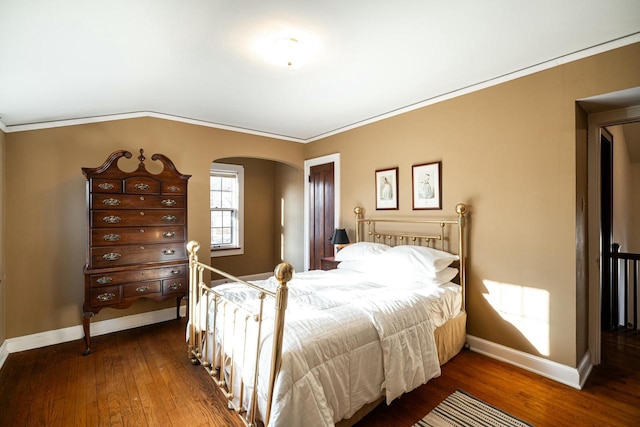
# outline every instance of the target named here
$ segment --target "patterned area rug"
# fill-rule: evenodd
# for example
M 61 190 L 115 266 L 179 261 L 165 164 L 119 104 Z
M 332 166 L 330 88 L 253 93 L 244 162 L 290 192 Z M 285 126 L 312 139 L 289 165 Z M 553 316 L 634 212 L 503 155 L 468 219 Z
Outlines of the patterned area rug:
M 433 427 L 448 426 L 473 427 L 477 426 L 490 427 L 504 426 L 507 427 L 532 427 L 532 425 L 516 418 L 505 412 L 495 407 L 475 398 L 462 390 L 459 389 L 449 396 L 421 420 L 413 426 L 416 427 Z

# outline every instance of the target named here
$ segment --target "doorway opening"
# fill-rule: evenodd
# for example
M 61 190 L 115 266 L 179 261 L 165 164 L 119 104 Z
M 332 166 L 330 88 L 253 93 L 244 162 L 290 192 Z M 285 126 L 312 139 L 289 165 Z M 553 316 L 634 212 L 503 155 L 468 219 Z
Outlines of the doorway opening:
M 603 146 L 602 135 L 608 133 L 607 127 L 626 124 L 640 121 L 640 87 L 625 91 L 601 96 L 580 101 L 580 104 L 588 114 L 588 227 L 589 242 L 587 255 L 588 259 L 588 319 L 588 348 L 590 355 L 591 361 L 595 366 L 601 363 L 601 352 L 602 328 L 607 319 L 603 319 L 602 308 L 605 282 L 603 278 L 606 272 L 605 265 L 609 253 L 611 240 L 607 236 L 615 235 L 602 227 L 603 215 L 603 198 L 608 198 L 603 189 L 602 175 L 607 172 L 602 170 Z

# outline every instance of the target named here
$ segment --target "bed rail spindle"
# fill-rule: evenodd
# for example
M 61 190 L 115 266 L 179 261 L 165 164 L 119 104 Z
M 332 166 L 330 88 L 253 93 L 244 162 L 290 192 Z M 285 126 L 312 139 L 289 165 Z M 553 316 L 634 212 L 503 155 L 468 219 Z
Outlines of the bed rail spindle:
M 284 331 L 285 311 L 287 306 L 288 294 L 288 289 L 287 284 L 291 279 L 293 275 L 293 267 L 287 263 L 280 263 L 276 268 L 274 272 L 275 276 L 279 283 L 276 296 L 276 308 L 274 326 L 273 343 L 270 374 L 268 386 L 267 405 L 265 420 L 265 425 L 269 424 L 275 380 L 281 364 L 283 336 Z
M 196 363 L 196 359 L 194 357 L 194 352 L 196 340 L 196 326 L 194 322 L 197 303 L 198 286 L 189 286 L 189 311 L 188 315 L 190 320 L 189 327 L 188 355 L 192 363 Z M 197 252 L 199 248 L 199 244 L 194 241 L 190 241 L 187 245 L 187 249 L 189 260 L 189 283 L 192 284 L 198 283 L 196 266 L 198 261 Z
M 258 407 L 258 382 L 259 358 L 261 351 L 261 337 L 264 302 L 266 295 L 264 292 L 259 292 L 259 309 L 257 318 L 253 319 L 257 322 L 256 352 L 255 359 L 254 372 L 256 373 L 253 378 L 253 386 L 251 400 L 249 409 L 250 413 L 248 419 L 250 426 L 254 426 L 256 419 Z

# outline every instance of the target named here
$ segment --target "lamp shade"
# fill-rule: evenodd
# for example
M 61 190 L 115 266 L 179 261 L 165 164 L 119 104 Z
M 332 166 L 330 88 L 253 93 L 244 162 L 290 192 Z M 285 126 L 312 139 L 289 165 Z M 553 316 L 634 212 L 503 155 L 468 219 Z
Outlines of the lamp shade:
M 333 235 L 331 238 L 331 243 L 335 245 L 342 245 L 349 244 L 349 239 L 345 229 L 343 228 L 336 228 L 334 231 Z

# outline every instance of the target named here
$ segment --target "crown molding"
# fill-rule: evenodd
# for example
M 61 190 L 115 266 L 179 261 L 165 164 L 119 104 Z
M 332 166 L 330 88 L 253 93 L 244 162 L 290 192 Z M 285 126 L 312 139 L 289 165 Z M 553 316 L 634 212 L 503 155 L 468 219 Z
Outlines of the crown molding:
M 306 138 L 300 138 L 226 125 L 218 123 L 150 111 L 142 111 L 64 120 L 43 122 L 27 124 L 9 125 L 4 124 L 0 117 L 0 130 L 7 133 L 35 130 L 95 123 L 145 117 L 150 117 L 207 127 L 254 135 L 268 138 L 301 143 L 309 143 L 395 116 L 497 85 L 555 67 L 619 48 L 640 42 L 640 32 L 629 35 L 546 61 L 490 79 L 461 88 L 391 111 L 352 123 L 348 125 Z
M 632 44 L 640 42 L 640 32 L 627 36 L 588 48 L 549 60 L 484 81 L 480 82 L 439 95 L 396 110 L 392 111 L 339 128 L 310 138 L 305 142 L 310 142 L 321 139 L 385 119 L 444 101 L 494 86 L 513 80 L 549 69 Z
M 237 127 L 178 116 L 150 111 L 135 112 L 106 115 L 63 120 L 5 126 L 5 133 L 19 132 L 88 124 L 128 119 L 150 117 L 190 124 L 207 127 L 255 135 L 270 138 L 302 143 L 308 141 L 302 139 Z

